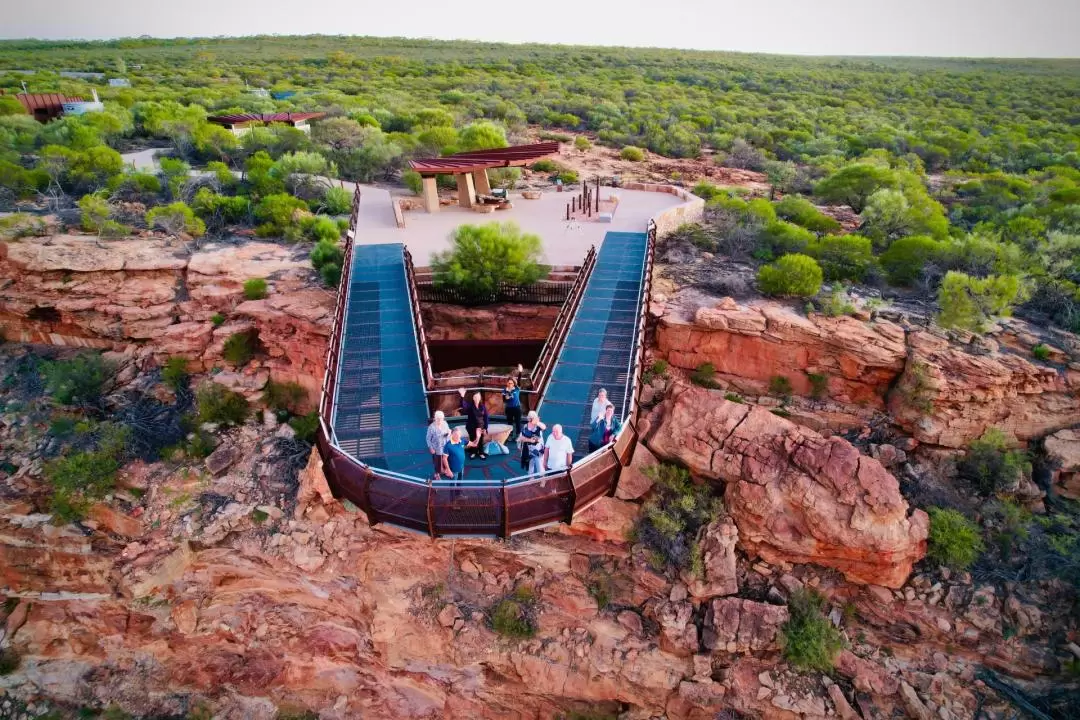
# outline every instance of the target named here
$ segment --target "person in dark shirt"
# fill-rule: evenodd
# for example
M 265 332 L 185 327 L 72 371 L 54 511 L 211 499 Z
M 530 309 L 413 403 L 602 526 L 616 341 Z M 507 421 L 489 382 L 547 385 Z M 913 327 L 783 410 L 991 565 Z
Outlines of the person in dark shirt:
M 590 453 L 595 451 L 611 442 L 619 432 L 621 424 L 614 416 L 614 406 L 609 403 L 605 406 L 603 416 L 595 420 L 592 424 L 588 447 Z
M 522 428 L 519 438 L 522 450 L 521 461 L 521 468 L 531 475 L 542 473 L 543 438 L 543 432 L 546 428 L 545 424 L 540 421 L 538 415 L 535 411 L 529 411 L 527 422 Z
M 450 437 L 444 448 L 444 454 L 452 476 L 456 480 L 462 480 L 465 466 L 465 443 L 461 436 L 461 431 L 460 427 L 454 427 L 451 432 Z
M 522 418 L 521 414 L 520 391 L 517 380 L 512 377 L 507 379 L 506 386 L 502 392 L 502 395 L 507 423 L 512 427 L 512 434 L 508 441 L 514 440 L 520 432 Z M 518 368 L 518 375 L 519 379 L 524 368 L 519 363 Z
M 484 459 L 488 458 L 484 446 L 484 439 L 487 432 L 489 421 L 488 412 L 483 402 L 481 393 L 475 392 L 471 399 L 466 398 L 466 389 L 459 389 L 460 400 L 460 411 L 466 416 L 466 429 L 468 442 L 465 449 L 470 457 Z

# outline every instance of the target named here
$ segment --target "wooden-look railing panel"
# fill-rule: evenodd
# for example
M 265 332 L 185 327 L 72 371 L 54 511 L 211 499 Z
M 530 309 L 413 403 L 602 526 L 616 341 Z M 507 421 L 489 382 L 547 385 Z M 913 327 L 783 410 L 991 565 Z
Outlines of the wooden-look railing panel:
M 572 510 L 572 487 L 566 474 L 557 474 L 541 480 L 506 486 L 507 504 L 510 514 L 508 531 L 512 534 L 566 520 Z

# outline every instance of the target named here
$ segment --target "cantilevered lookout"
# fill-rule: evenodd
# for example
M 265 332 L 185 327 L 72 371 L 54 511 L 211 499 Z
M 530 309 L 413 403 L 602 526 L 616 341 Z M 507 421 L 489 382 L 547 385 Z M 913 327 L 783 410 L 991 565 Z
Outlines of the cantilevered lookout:
M 436 175 L 453 174 L 457 181 L 459 206 L 469 208 L 474 205 L 477 194 L 488 195 L 491 191 L 487 170 L 494 168 L 522 166 L 558 152 L 560 143 L 553 141 L 520 146 L 465 152 L 444 157 L 410 160 L 411 169 L 420 174 L 423 180 L 423 197 L 427 212 L 439 212 L 439 202 L 436 181 Z

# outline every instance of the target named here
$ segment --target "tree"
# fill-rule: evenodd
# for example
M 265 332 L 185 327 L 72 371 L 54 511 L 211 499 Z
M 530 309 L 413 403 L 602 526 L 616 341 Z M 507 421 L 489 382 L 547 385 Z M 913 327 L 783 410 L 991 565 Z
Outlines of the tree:
M 767 160 L 764 155 L 755 147 L 741 138 L 736 138 L 732 143 L 729 150 L 722 159 L 721 164 L 726 167 L 754 170 L 758 171 L 765 169 Z
M 333 215 L 340 215 L 347 214 L 351 211 L 353 196 L 349 191 L 342 187 L 332 186 L 327 188 L 323 196 L 321 204 L 323 210 L 327 213 Z
M 355 120 L 345 117 L 334 117 L 325 119 L 312 126 L 311 133 L 312 141 L 327 148 L 333 152 L 344 152 L 359 146 L 362 142 L 364 135 L 363 126 Z
M 774 263 L 764 266 L 759 270 L 757 278 L 759 287 L 763 293 L 771 295 L 811 297 L 819 293 L 823 280 L 823 273 L 821 268 L 813 258 L 803 254 L 789 254 L 781 257 Z
M 860 232 L 875 240 L 877 246 L 883 248 L 896 239 L 904 236 L 918 234 L 942 238 L 947 235 L 948 222 L 940 205 L 929 197 L 921 184 L 916 180 L 916 185 L 901 190 L 885 188 L 875 191 L 868 199 L 862 213 L 863 224 Z
M 170 235 L 178 235 L 183 232 L 193 237 L 200 237 L 205 233 L 206 229 L 205 223 L 197 217 L 191 207 L 182 201 L 178 201 L 167 205 L 155 207 L 148 211 L 146 215 L 146 222 L 149 227 L 156 227 L 160 228 Z
M 822 212 L 808 200 L 796 195 L 788 195 L 774 203 L 775 212 L 777 216 L 816 233 L 827 232 L 836 232 L 842 228 L 838 221 Z
M 227 159 L 239 149 L 241 145 L 240 140 L 230 131 L 216 124 L 206 123 L 197 127 L 192 134 L 192 142 L 197 152 L 204 157 L 213 157 L 219 159 Z
M 274 166 L 274 162 L 267 152 L 260 150 L 248 158 L 245 162 L 245 172 L 246 180 L 251 186 L 254 195 L 261 197 L 280 193 L 285 189 L 283 180 L 272 172 Z
M 460 151 L 470 151 L 504 147 L 508 146 L 505 130 L 500 126 L 488 121 L 477 121 L 465 126 L 459 133 L 459 145 Z
M 774 257 L 790 253 L 802 253 L 815 238 L 814 234 L 806 229 L 785 221 L 774 220 L 766 225 L 760 236 L 760 244 L 762 248 L 768 251 L 768 256 Z
M 887 274 L 890 283 L 908 287 L 918 281 L 927 266 L 942 261 L 947 251 L 947 246 L 943 243 L 926 236 L 911 236 L 895 240 L 880 257 L 880 261 Z
M 766 161 L 764 164 L 764 171 L 770 184 L 770 198 L 774 196 L 776 191 L 787 193 L 791 191 L 791 186 L 798 174 L 797 166 L 792 161 Z
M 436 285 L 458 288 L 467 294 L 479 297 L 492 293 L 502 284 L 527 285 L 535 283 L 546 274 L 547 268 L 539 263 L 542 253 L 542 245 L 539 235 L 523 233 L 517 225 L 512 223 L 489 223 L 482 225 L 462 225 L 453 232 L 451 250 L 432 255 L 431 263 Z
M 0 116 L 17 115 L 21 115 L 26 112 L 21 103 L 14 97 L 5 95 L 0 97 Z
M 948 271 L 939 290 L 938 299 L 940 310 L 938 321 L 943 327 L 965 329 L 974 332 L 982 332 L 995 316 L 1011 314 L 1011 306 L 1022 297 L 1022 285 L 1019 277 L 1014 275 L 996 276 L 977 278 L 955 271 Z
M 829 202 L 849 205 L 857 212 L 862 212 L 867 200 L 873 193 L 882 188 L 896 188 L 899 183 L 895 172 L 889 168 L 867 163 L 855 163 L 844 167 L 817 184 L 814 190 L 815 195 Z

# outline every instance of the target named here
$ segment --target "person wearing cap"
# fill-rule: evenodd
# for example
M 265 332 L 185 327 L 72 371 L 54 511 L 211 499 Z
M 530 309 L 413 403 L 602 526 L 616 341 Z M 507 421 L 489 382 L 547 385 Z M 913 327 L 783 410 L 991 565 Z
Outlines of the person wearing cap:
M 529 475 L 540 474 L 542 470 L 542 457 L 544 448 L 543 441 L 543 432 L 546 428 L 545 424 L 540 421 L 536 411 L 530 411 L 527 416 L 527 421 L 520 431 L 518 440 L 522 448 L 521 461 L 521 466 Z
M 426 437 L 426 445 L 432 457 L 434 473 L 432 478 L 436 480 L 442 475 L 452 478 L 452 474 L 448 466 L 444 449 L 451 432 L 442 411 L 436 410 L 433 416 L 433 421 L 428 427 Z

